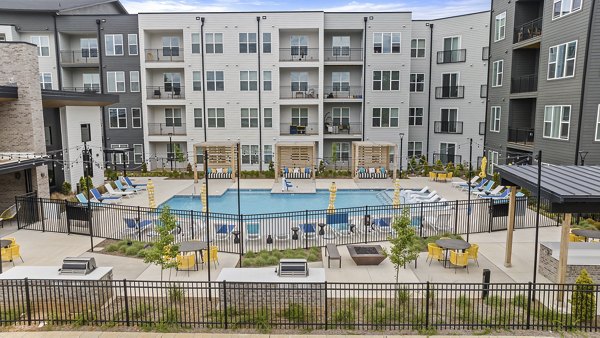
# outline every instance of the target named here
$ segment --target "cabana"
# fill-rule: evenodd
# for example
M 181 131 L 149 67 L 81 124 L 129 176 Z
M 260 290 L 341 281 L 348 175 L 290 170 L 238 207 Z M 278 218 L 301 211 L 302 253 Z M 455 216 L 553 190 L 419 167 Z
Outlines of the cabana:
M 206 150 L 208 153 L 208 169 L 206 174 L 208 178 L 227 179 L 234 181 L 237 176 L 237 142 L 203 142 L 194 145 L 194 159 L 197 159 L 197 154 L 203 154 Z M 198 163 L 194 165 L 195 177 L 197 177 L 197 167 L 204 168 L 204 163 Z
M 379 142 L 369 141 L 357 141 L 352 143 L 353 175 L 354 179 L 356 180 L 360 178 L 387 178 L 391 175 L 395 180 L 396 176 L 396 164 L 390 165 L 390 154 L 396 154 L 396 145 L 392 143 L 383 141 Z
M 275 180 L 277 181 L 279 177 L 313 179 L 315 178 L 315 172 L 317 156 L 317 148 L 315 142 L 291 142 L 279 142 L 275 144 Z

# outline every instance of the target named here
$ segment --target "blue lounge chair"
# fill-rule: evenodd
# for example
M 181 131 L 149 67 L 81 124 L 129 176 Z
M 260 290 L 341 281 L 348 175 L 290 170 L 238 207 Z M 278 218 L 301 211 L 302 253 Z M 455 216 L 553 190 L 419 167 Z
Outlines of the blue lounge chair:
M 326 224 L 336 233 L 340 235 L 351 235 L 354 231 L 354 225 L 349 223 L 348 217 L 348 213 L 335 213 L 331 214 L 326 214 Z
M 129 177 L 125 176 L 126 177 L 121 177 L 121 180 L 125 182 L 127 185 L 127 186 L 144 190 L 147 186 L 147 184 L 135 183 L 130 180 Z
M 142 220 L 138 223 L 135 219 L 129 218 L 124 218 L 124 220 L 126 227 L 123 232 L 126 233 L 130 234 L 135 233 L 139 230 L 140 231 L 144 231 L 152 224 L 152 220 Z
M 139 189 L 131 187 L 126 187 L 122 184 L 120 180 L 116 180 L 114 181 L 116 186 L 119 190 L 127 192 L 128 191 L 130 191 L 136 193 L 142 189 Z
M 468 188 L 469 183 L 472 184 L 474 184 L 481 178 L 477 175 L 476 175 L 468 182 L 452 182 L 452 185 L 457 188 Z
M 472 190 L 476 190 L 480 187 L 483 187 L 487 182 L 488 184 L 489 180 L 484 178 L 485 179 L 483 179 L 477 183 L 478 184 L 470 189 Z M 461 187 L 461 190 L 468 190 L 469 185 L 464 185 L 466 186 Z
M 95 188 L 93 189 L 90 190 L 90 191 L 94 197 L 95 198 L 99 201 L 103 203 L 106 201 L 107 203 L 111 203 L 111 201 L 117 202 L 122 200 L 121 199 L 120 197 L 112 196 L 104 196 Z
M 316 228 L 315 224 L 308 223 L 306 224 L 301 224 L 300 227 L 304 237 L 307 238 L 315 238 L 316 236 Z
M 475 190 L 471 190 L 471 193 L 480 192 L 484 193 L 486 191 L 491 191 L 492 187 L 495 183 L 493 180 L 489 180 L 484 186 L 476 188 Z
M 88 204 L 89 202 L 83 193 L 80 193 L 76 195 L 77 200 L 82 204 Z
M 391 223 L 392 217 L 380 217 L 382 218 L 377 218 L 373 220 L 372 225 L 382 232 L 386 232 L 388 233 L 392 232 Z
M 249 240 L 256 240 L 260 239 L 260 223 L 247 223 L 246 226 L 246 238 Z
M 219 239 L 225 239 L 229 237 L 229 236 L 235 228 L 235 224 L 216 224 L 215 227 L 216 233 L 216 237 Z

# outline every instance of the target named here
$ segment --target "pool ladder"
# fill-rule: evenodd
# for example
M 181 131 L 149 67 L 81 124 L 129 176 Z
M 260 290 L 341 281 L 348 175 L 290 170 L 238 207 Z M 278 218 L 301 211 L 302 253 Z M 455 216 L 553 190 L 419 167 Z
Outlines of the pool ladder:
M 387 194 L 387 190 L 384 190 L 376 194 L 376 198 L 384 205 L 391 205 L 393 202 L 392 198 Z

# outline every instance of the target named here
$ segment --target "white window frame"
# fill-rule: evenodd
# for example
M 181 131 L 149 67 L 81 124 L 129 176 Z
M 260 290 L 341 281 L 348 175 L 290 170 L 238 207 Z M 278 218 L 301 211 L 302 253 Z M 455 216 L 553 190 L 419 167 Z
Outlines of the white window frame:
M 373 50 L 372 50 L 374 54 L 401 54 L 401 32 L 374 32 L 373 35 Z M 389 35 L 389 49 L 387 52 L 386 49 L 387 41 L 384 41 L 384 36 Z M 376 45 L 379 44 L 381 49 L 378 53 L 376 50 Z M 398 50 L 394 51 L 394 44 L 397 44 L 397 49 Z
M 272 91 L 272 71 L 268 70 L 269 71 L 265 70 L 264 72 L 263 70 L 263 91 Z
M 143 144 L 134 144 L 132 145 L 133 149 L 134 164 L 142 164 L 143 162 Z M 139 153 L 137 150 L 136 152 L 136 148 L 140 150 Z M 139 161 L 137 160 L 138 158 L 139 155 Z
M 309 40 L 308 36 L 304 35 L 291 35 L 290 38 L 290 55 L 295 56 L 303 56 L 308 55 L 309 45 Z
M 374 107 L 372 110 L 372 128 L 399 128 L 399 108 L 389 107 Z M 383 115 L 384 109 L 388 109 L 388 114 L 387 125 L 384 126 L 383 120 Z M 377 118 L 379 121 L 379 126 L 374 125 Z M 395 125 L 392 124 L 395 120 Z M 378 116 L 375 115 L 377 111 Z
M 140 76 L 139 71 L 131 71 L 129 72 L 130 80 L 130 92 L 140 92 Z
M 574 6 L 575 1 L 571 0 L 567 1 L 563 0 L 555 0 L 553 1 L 552 12 L 552 20 L 556 20 L 561 18 L 572 14 L 577 12 L 581 10 L 583 6 L 583 0 L 579 0 L 579 7 L 577 8 L 572 7 Z M 560 9 L 561 7 L 560 13 L 557 17 L 555 14 L 556 14 L 555 9 L 557 3 L 560 3 Z M 568 12 L 563 12 L 563 7 L 566 3 L 570 3 L 569 9 L 568 7 Z
M 207 108 L 207 128 L 211 128 L 220 129 L 225 128 L 225 109 L 223 108 Z M 223 122 L 221 126 L 219 126 L 219 122 Z
M 306 126 L 310 123 L 309 116 L 309 111 L 308 107 L 292 107 L 291 110 L 291 125 L 300 126 Z
M 273 126 L 273 109 L 269 107 L 265 107 L 267 108 L 263 108 L 263 123 L 262 127 L 265 128 L 272 128 Z M 268 121 L 269 123 L 266 122 Z
M 125 92 L 126 90 L 125 73 L 124 71 L 108 71 L 107 74 L 107 92 L 111 93 L 114 92 Z M 122 90 L 119 90 L 119 84 L 122 84 Z M 110 81 L 112 76 L 114 81 Z
M 575 76 L 575 71 L 577 54 L 578 40 L 574 40 L 569 42 L 549 47 L 548 68 L 547 80 L 556 80 L 560 79 L 571 78 Z M 574 50 L 575 48 L 575 53 L 573 57 L 568 57 L 569 45 L 575 43 Z M 570 61 L 574 62 L 572 68 L 573 72 L 570 76 L 566 74 L 567 70 L 567 65 Z M 559 61 L 558 56 L 561 47 L 565 46 L 564 47 L 564 51 L 563 58 Z M 563 62 L 562 70 L 562 74 L 558 74 L 559 66 L 558 68 L 560 62 Z M 553 77 L 551 77 L 551 66 L 554 65 Z M 556 58 L 552 61 L 552 55 Z
M 332 56 L 336 57 L 343 56 L 350 56 L 351 42 L 351 37 L 346 35 L 347 36 L 336 35 L 338 36 L 332 36 Z
M 415 39 L 411 39 L 411 58 L 425 58 L 426 56 L 426 39 L 422 38 L 413 38 Z M 419 47 L 419 42 L 423 42 L 423 48 Z M 422 56 L 418 56 L 420 51 L 422 51 Z M 413 54 L 413 50 L 414 52 L 414 57 Z
M 194 54 L 200 54 L 201 52 L 201 40 L 200 33 L 192 33 L 191 36 L 191 53 Z
M 240 71 L 240 91 L 257 91 L 258 89 L 258 72 L 256 71 Z
M 262 47 L 262 51 L 264 54 L 268 54 L 272 52 L 272 36 L 270 32 L 264 32 L 263 34 Z M 264 48 L 267 46 L 268 46 L 268 48 Z
M 600 141 L 600 104 L 598 105 L 597 116 L 596 126 L 595 137 L 595 141 Z
M 47 89 L 52 90 L 53 88 L 53 82 L 52 73 L 50 72 L 41 72 L 40 74 L 39 72 L 40 78 L 40 85 L 42 89 Z M 49 77 L 49 81 L 50 82 L 46 81 Z
M 184 113 L 182 108 L 178 107 L 165 107 L 164 110 L 165 125 L 168 127 L 183 127 L 184 125 Z
M 490 132 L 494 132 L 498 133 L 500 132 L 501 114 L 501 106 L 491 106 L 491 116 L 490 121 L 491 119 L 490 128 Z
M 493 62 L 492 71 L 492 87 L 502 87 L 503 83 L 503 65 L 504 60 L 502 59 L 503 60 L 498 60 Z
M 242 156 L 242 164 L 249 165 L 258 165 L 261 159 L 260 158 L 260 152 L 259 145 L 242 145 L 242 150 L 241 148 Z
M 126 153 L 116 153 L 114 158 L 116 159 L 115 163 L 113 164 L 117 164 L 121 165 L 125 163 L 129 163 L 128 152 L 124 152 Z M 125 149 L 129 148 L 129 144 L 111 144 L 111 149 Z M 124 161 L 124 159 L 125 158 L 128 160 Z
M 499 156 L 499 152 L 490 150 L 488 150 L 488 161 L 487 174 L 489 175 L 493 175 L 494 173 L 495 166 L 498 165 Z
M 394 70 L 374 70 L 373 72 L 372 91 L 400 91 L 400 71 Z M 384 81 L 384 73 L 389 72 L 389 81 Z M 393 74 L 397 74 L 398 76 L 397 80 L 393 80 Z M 379 83 L 379 89 L 375 89 L 375 83 Z M 393 84 L 397 82 L 397 88 L 393 90 Z M 384 89 L 384 84 L 388 83 L 388 89 Z M 379 74 L 379 79 L 376 79 L 376 74 Z
M 239 48 L 238 50 L 240 54 L 256 54 L 258 49 L 257 42 L 257 34 L 255 33 L 249 32 L 245 32 L 243 33 L 239 33 L 238 36 Z M 245 47 L 245 51 L 241 51 L 243 46 Z M 251 46 L 254 46 L 254 49 L 252 50 Z M 244 41 L 242 41 L 244 36 Z M 252 39 L 253 36 L 253 41 Z
M 223 42 L 223 33 L 214 32 L 212 33 L 205 33 L 205 50 L 206 54 L 223 54 L 224 47 Z
M 123 35 L 121 34 L 107 34 L 103 37 L 105 37 L 105 55 L 108 56 L 123 56 L 124 54 L 123 41 Z M 117 46 L 120 46 L 120 53 L 117 53 Z M 109 45 L 109 38 L 112 39 L 112 45 Z M 120 39 L 120 43 L 116 43 L 118 39 Z
M 127 109 L 125 108 L 118 108 L 110 107 L 109 109 L 108 107 L 109 123 L 109 128 L 112 129 L 126 129 L 127 127 Z M 116 113 L 116 125 L 113 125 L 113 119 L 112 115 Z
M 274 162 L 273 160 L 274 158 L 273 145 L 268 144 L 264 144 L 263 147 L 263 163 L 266 164 L 270 164 L 270 162 Z
M 425 78 L 425 74 L 423 73 L 410 73 L 409 78 L 409 92 L 414 93 L 420 93 L 424 92 Z M 422 81 L 420 82 L 418 80 L 420 74 L 422 77 Z M 418 90 L 419 86 L 419 84 L 421 84 L 421 90 Z
M 570 134 L 570 119 L 573 113 L 571 105 L 547 105 L 544 107 L 543 126 L 543 138 L 568 141 Z M 564 111 L 567 106 L 569 110 L 568 120 L 564 120 Z M 562 133 L 563 125 L 567 125 L 567 134 L 563 137 Z M 556 130 L 554 124 L 556 123 L 560 124 Z M 554 130 L 558 131 L 558 135 L 553 135 Z M 548 115 L 549 109 L 551 109 L 551 115 L 549 118 Z M 558 112 L 559 116 L 557 119 L 554 115 Z M 549 128 L 549 134 L 547 137 L 547 125 Z
M 335 71 L 331 73 L 332 83 L 332 91 L 334 92 L 338 92 L 342 91 L 343 92 L 350 91 L 350 76 L 351 76 L 350 72 L 346 71 Z
M 202 71 L 192 71 L 192 91 L 201 91 L 202 89 Z
M 137 129 L 143 128 L 142 127 L 142 113 L 141 108 L 129 108 L 131 109 L 132 121 L 132 128 Z M 136 127 L 136 121 L 138 121 L 138 125 Z
M 241 128 L 245 129 L 254 128 L 258 128 L 259 124 L 259 118 L 258 109 L 256 108 L 241 108 L 241 117 L 240 124 Z
M 138 35 L 136 34 L 128 34 L 128 54 L 133 56 L 134 55 L 139 55 Z M 132 53 L 132 47 L 135 47 L 135 52 Z
M 194 128 L 203 128 L 203 115 L 202 108 L 193 108 Z
M 206 71 L 206 90 L 209 91 L 224 91 L 224 71 Z M 222 86 L 223 87 L 219 88 L 218 84 L 222 82 Z
M 413 157 L 418 158 L 416 157 L 421 157 L 423 153 L 423 142 L 419 141 L 409 141 L 408 144 L 408 150 L 407 155 L 409 159 Z M 420 144 L 420 148 L 419 153 L 418 155 L 415 155 L 416 150 L 417 146 L 415 145 Z M 408 155 L 412 152 L 413 155 L 412 156 Z
M 332 115 L 331 113 L 332 121 L 332 125 L 335 126 L 349 126 L 350 124 L 350 107 L 332 107 Z
M 506 11 L 495 16 L 494 27 L 494 42 L 496 42 L 504 40 L 506 36 Z
M 98 73 L 83 73 L 82 76 L 82 80 L 84 91 L 100 92 L 100 77 Z
M 409 107 L 409 126 L 421 126 L 423 125 L 424 115 L 424 108 L 422 107 Z M 420 119 L 420 123 L 417 123 L 418 119 Z M 416 113 L 420 111 L 420 115 Z
M 50 57 L 50 55 L 49 36 L 45 35 L 40 35 L 42 36 L 31 36 L 30 41 L 31 39 L 31 43 L 37 45 L 38 57 Z
M 347 162 L 350 160 L 351 156 L 350 157 L 351 151 L 351 146 L 350 142 L 346 142 L 341 141 L 337 142 L 333 142 L 332 145 L 332 157 L 334 156 L 333 149 L 333 145 L 336 145 L 336 150 L 337 162 Z

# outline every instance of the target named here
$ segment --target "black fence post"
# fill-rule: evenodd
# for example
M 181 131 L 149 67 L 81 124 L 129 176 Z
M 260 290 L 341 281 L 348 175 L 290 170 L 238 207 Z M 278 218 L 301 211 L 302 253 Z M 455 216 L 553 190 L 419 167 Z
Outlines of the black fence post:
M 190 210 L 190 215 L 191 233 L 191 239 L 195 239 L 195 234 L 194 230 L 195 226 L 194 221 L 194 211 L 192 210 Z
M 45 232 L 45 225 L 44 208 L 44 202 L 43 200 L 39 200 L 40 204 L 40 211 L 41 215 L 40 216 L 41 218 L 42 232 Z
M 90 239 L 91 252 L 94 252 L 93 231 L 93 216 L 92 214 L 94 209 L 92 207 L 92 203 L 89 199 L 88 202 L 88 224 Z
M 141 235 L 141 225 L 140 227 L 141 221 L 141 213 L 140 206 L 138 206 L 137 209 L 137 213 L 136 224 L 138 235 L 138 239 L 141 243 L 142 240 Z
M 123 282 L 124 300 L 126 323 L 127 326 L 130 326 L 130 318 L 129 305 L 127 287 L 126 281 L 127 283 L 127 281 L 124 277 Z
M 458 210 L 459 202 L 457 199 L 455 202 L 455 233 L 453 234 L 457 235 L 458 233 Z M 469 206 L 467 206 L 467 217 L 469 217 Z
M 424 219 L 423 210 L 424 212 L 423 207 L 423 202 L 421 202 L 420 205 L 420 216 L 421 222 L 422 224 Z M 420 231 L 420 237 L 424 238 L 423 233 L 423 226 L 421 226 Z
M 426 286 L 425 313 L 425 328 L 428 329 L 429 327 L 429 310 L 430 290 L 430 282 L 428 281 L 426 282 Z
M 532 288 L 532 282 L 528 282 L 528 288 L 527 305 L 526 324 L 526 329 L 529 330 L 530 328 L 531 320 L 531 316 Z
M 69 213 L 70 212 L 66 211 L 67 227 L 67 234 L 69 234 L 70 236 L 71 230 L 71 224 L 70 220 Z M 66 201 L 65 203 L 65 207 L 67 211 L 69 207 L 70 202 Z
M 325 330 L 328 330 L 328 292 L 327 281 L 324 282 L 324 287 L 325 305 L 325 326 Z
M 305 232 L 304 234 L 304 230 L 310 225 L 308 225 L 309 221 L 308 222 L 309 217 L 308 214 L 308 210 L 305 210 L 305 222 L 304 229 L 300 229 L 303 231 L 303 235 L 305 240 L 305 249 L 308 249 L 308 235 L 307 237 Z
M 31 306 L 30 297 L 29 282 L 28 278 L 25 278 L 24 280 L 25 286 L 26 304 L 27 322 L 30 327 L 32 321 L 31 318 Z
M 487 209 L 488 209 L 488 218 L 489 228 L 488 232 L 492 232 L 494 225 L 494 218 L 493 205 L 493 200 L 491 197 L 488 202 L 489 205 Z
M 371 221 L 369 215 L 368 210 L 368 206 L 365 206 L 365 211 L 363 220 L 364 238 L 364 243 L 367 243 L 368 239 L 367 240 L 368 231 L 372 230 L 371 229 L 371 224 L 367 224 L 368 220 L 369 222 Z
M 18 229 L 21 229 L 20 219 L 20 215 L 19 210 L 20 210 L 19 205 L 19 200 L 18 196 L 15 196 L 15 206 L 17 211 L 16 216 L 17 223 Z
M 224 328 L 227 329 L 228 329 L 228 312 L 227 299 L 227 295 L 226 280 L 225 280 L 222 282 L 223 286 L 223 293 L 224 313 Z

